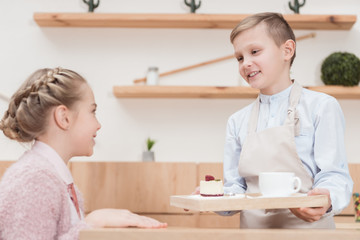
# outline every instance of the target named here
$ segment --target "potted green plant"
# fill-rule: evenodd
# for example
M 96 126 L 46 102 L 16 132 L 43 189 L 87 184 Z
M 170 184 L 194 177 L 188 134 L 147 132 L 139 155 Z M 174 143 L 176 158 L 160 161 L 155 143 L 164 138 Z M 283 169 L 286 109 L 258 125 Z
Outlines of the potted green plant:
M 89 1 L 84 0 L 82 1 L 88 5 L 88 12 L 94 12 L 95 9 L 99 6 L 100 0 L 97 1 L 97 3 L 94 3 L 94 0 L 87 0 Z
M 351 86 L 355 86 L 359 84 L 360 80 L 360 62 L 359 58 L 355 55 L 351 53 L 345 52 L 334 52 L 327 57 L 323 62 L 321 68 L 321 78 L 325 85 L 334 85 Z
M 197 9 L 201 6 L 201 0 L 200 0 L 198 4 L 196 4 L 195 0 L 190 0 L 188 3 L 187 0 L 184 0 L 184 2 L 189 8 L 190 6 L 190 11 L 191 13 L 195 13 Z
M 153 148 L 153 147 L 156 141 L 150 138 L 147 138 L 146 143 L 146 148 L 147 150 L 143 152 L 142 157 L 142 158 L 144 162 L 148 162 L 155 161 L 155 159 L 154 152 L 150 150 Z
M 294 4 L 292 6 L 291 2 L 288 2 L 289 7 L 295 14 L 299 14 L 300 12 L 300 8 L 304 6 L 306 2 L 306 0 L 302 1 L 304 2 L 300 4 L 299 1 L 300 0 L 294 0 Z

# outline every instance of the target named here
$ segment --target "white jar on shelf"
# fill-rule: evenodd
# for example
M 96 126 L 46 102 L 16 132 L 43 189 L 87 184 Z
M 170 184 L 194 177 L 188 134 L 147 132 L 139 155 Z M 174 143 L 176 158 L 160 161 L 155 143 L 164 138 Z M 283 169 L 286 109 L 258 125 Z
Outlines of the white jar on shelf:
M 149 85 L 158 85 L 159 75 L 158 71 L 158 67 L 149 67 L 147 72 L 146 79 L 146 84 Z

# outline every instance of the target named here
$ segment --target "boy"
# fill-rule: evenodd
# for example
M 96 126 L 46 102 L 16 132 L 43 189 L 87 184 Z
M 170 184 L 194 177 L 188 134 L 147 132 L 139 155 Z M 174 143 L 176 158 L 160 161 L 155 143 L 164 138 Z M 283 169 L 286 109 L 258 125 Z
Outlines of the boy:
M 230 36 L 235 52 L 235 56 L 239 63 L 239 72 L 251 87 L 261 90 L 259 96 L 255 102 L 232 115 L 228 120 L 224 159 L 224 191 L 230 193 L 258 193 L 258 177 L 260 172 L 294 172 L 302 181 L 301 192 L 310 195 L 328 195 L 329 203 L 326 207 L 268 210 L 247 210 L 241 211 L 240 228 L 336 228 L 332 216 L 340 211 L 348 205 L 352 191 L 353 183 L 349 174 L 346 159 L 344 141 L 344 120 L 342 111 L 336 99 L 325 94 L 304 89 L 296 82 L 290 79 L 290 68 L 295 57 L 296 46 L 294 33 L 281 14 L 273 13 L 260 13 L 246 18 L 235 27 Z M 222 215 L 230 215 L 235 212 L 226 212 Z

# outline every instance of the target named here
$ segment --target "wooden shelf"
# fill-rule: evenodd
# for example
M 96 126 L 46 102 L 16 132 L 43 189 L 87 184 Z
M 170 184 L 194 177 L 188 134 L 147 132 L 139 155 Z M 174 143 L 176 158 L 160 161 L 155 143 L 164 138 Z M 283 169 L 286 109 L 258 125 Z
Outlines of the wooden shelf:
M 114 86 L 113 91 L 115 96 L 119 98 L 254 98 L 258 95 L 258 90 L 247 87 L 226 87 L 204 86 L 142 86 Z
M 337 86 L 314 86 L 310 87 L 307 87 L 308 89 L 316 91 L 325 93 L 334 97 L 338 99 L 360 99 L 360 87 L 358 86 L 351 87 Z
M 34 19 L 39 26 L 44 27 L 111 27 L 134 28 L 209 28 L 230 29 L 234 28 L 237 24 L 249 14 L 131 14 L 109 13 L 34 13 Z M 293 29 L 310 29 L 333 30 L 347 30 L 351 28 L 356 21 L 357 15 L 316 15 L 290 14 L 284 16 Z
M 256 98 L 258 94 L 258 90 L 248 87 L 241 86 L 231 87 L 202 86 L 156 86 L 137 85 L 133 86 L 113 86 L 113 94 L 118 98 L 224 98 L 222 99 L 231 98 Z M 307 87 L 308 89 L 328 94 L 339 99 L 360 99 L 360 87 L 326 86 L 318 86 L 314 87 Z

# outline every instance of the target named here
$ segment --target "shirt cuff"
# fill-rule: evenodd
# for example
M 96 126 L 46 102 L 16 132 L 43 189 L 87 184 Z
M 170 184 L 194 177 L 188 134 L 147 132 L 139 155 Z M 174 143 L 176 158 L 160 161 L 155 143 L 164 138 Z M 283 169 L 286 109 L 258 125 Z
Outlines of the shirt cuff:
M 332 204 L 326 212 L 326 214 L 331 212 L 332 210 Z
M 215 213 L 221 216 L 231 216 L 236 215 L 234 214 L 241 212 L 239 211 L 216 211 Z

